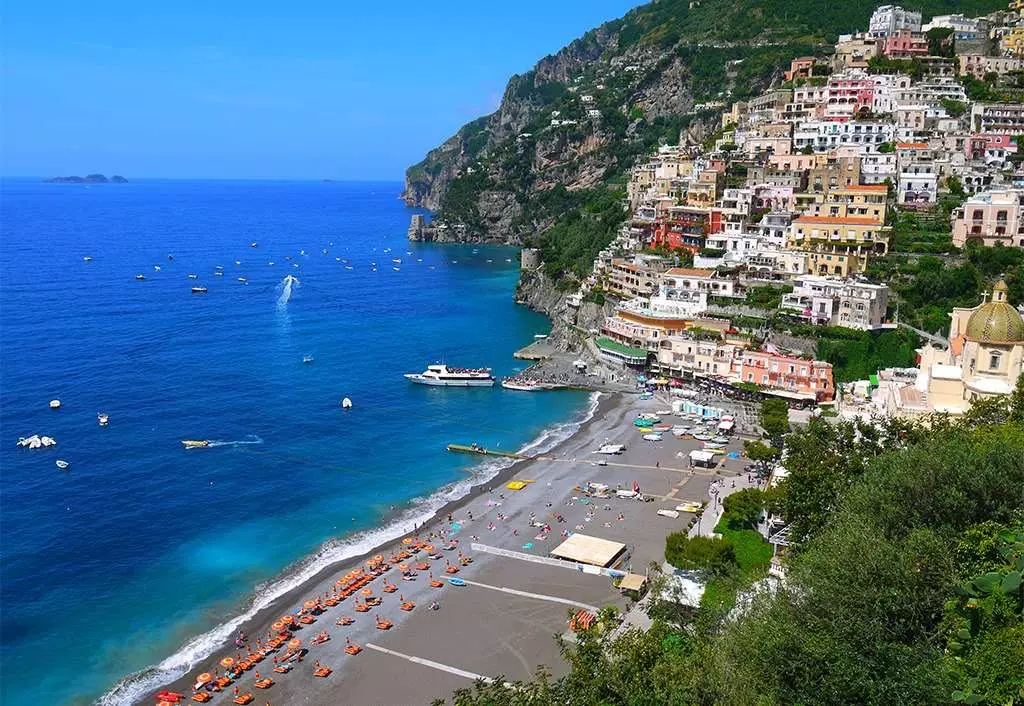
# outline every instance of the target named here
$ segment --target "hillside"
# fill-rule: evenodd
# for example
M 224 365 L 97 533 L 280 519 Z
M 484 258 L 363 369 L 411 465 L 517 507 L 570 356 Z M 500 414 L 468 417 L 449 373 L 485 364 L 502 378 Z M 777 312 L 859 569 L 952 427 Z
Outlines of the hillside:
M 616 198 L 629 166 L 662 143 L 675 143 L 681 136 L 699 143 L 718 127 L 722 105 L 754 95 L 778 80 L 792 58 L 809 53 L 842 33 L 865 28 L 873 8 L 882 3 L 871 0 L 661 0 L 644 5 L 591 31 L 509 81 L 498 110 L 469 123 L 406 172 L 405 202 L 432 209 L 448 222 L 465 224 L 465 239 L 540 245 L 550 274 L 586 271 L 596 251 L 609 241 L 624 216 Z M 923 0 L 912 4 L 927 16 L 950 12 L 979 15 L 1006 7 L 1002 0 Z

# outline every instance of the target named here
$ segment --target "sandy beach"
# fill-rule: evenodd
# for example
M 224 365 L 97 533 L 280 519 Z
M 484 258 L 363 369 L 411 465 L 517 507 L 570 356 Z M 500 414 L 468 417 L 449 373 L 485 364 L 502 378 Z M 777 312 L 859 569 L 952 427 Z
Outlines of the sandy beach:
M 739 475 L 746 464 L 744 459 L 725 459 L 716 470 L 690 469 L 686 455 L 701 442 L 665 434 L 663 442 L 644 441 L 631 423 L 637 413 L 667 409 L 665 399 L 640 400 L 637 395 L 603 395 L 592 419 L 551 452 L 517 463 L 464 498 L 440 510 L 433 521 L 418 529 L 420 539 L 445 537 L 458 540 L 458 548 L 432 561 L 420 552 L 409 563 L 427 562 L 430 568 L 405 581 L 396 567 L 368 586 L 384 603 L 365 614 L 353 611 L 354 597 L 326 610 L 295 633 L 308 651 L 288 674 L 275 674 L 270 656 L 209 702 L 231 704 L 233 687 L 255 696 L 254 704 L 326 704 L 339 702 L 369 704 L 427 704 L 471 683 L 478 676 L 528 680 L 541 664 L 558 676 L 566 670 L 553 636 L 566 632 L 569 611 L 627 604 L 609 578 L 471 549 L 474 544 L 543 557 L 564 540 L 563 532 L 578 532 L 627 544 L 629 559 L 619 568 L 644 573 L 650 561 L 662 561 L 666 534 L 685 528 L 692 515 L 682 513 L 673 520 L 656 515 L 658 509 L 672 509 L 684 501 L 706 502 L 714 478 Z M 331 567 L 275 602 L 241 628 L 251 639 L 267 638 L 271 623 L 283 614 L 297 612 L 305 600 L 330 593 L 337 578 L 365 563 L 366 555 Z M 652 502 L 615 498 L 589 501 L 573 489 L 590 481 L 628 489 L 636 482 Z M 241 652 L 232 645 L 227 645 L 168 688 L 191 697 L 198 673 L 213 670 L 221 659 Z M 466 586 L 430 587 L 428 574 L 444 579 L 446 563 L 459 566 L 459 552 L 473 560 L 456 574 Z M 625 443 L 626 451 L 616 457 L 594 454 L 602 443 Z M 269 690 L 254 689 L 255 672 L 276 679 Z M 369 551 L 389 557 L 402 547 L 396 543 Z M 530 481 L 522 491 L 510 491 L 505 485 L 512 479 Z M 313 677 L 316 662 L 333 670 L 328 678 Z M 345 654 L 346 639 L 364 648 L 357 656 Z M 309 641 L 321 631 L 328 631 L 331 640 L 317 645 Z M 378 615 L 394 623 L 386 632 L 375 627 Z M 727 450 L 740 452 L 743 440 L 734 437 Z M 416 605 L 410 612 L 400 610 L 400 597 Z M 394 594 L 380 592 L 386 581 L 399 587 Z M 349 626 L 335 624 L 341 615 L 355 618 Z M 549 533 L 531 525 L 532 521 L 552 526 Z M 689 423 L 678 417 L 666 417 L 665 423 Z M 437 610 L 428 609 L 433 600 L 440 604 Z

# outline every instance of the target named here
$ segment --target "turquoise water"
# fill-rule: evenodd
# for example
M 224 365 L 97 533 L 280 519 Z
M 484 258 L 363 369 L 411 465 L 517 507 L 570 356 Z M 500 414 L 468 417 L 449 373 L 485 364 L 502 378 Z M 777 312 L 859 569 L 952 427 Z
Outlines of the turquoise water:
M 330 560 L 353 554 L 389 534 L 379 527 L 393 504 L 410 525 L 469 486 L 473 460 L 443 451 L 449 440 L 516 448 L 583 414 L 588 398 L 579 393 L 532 394 L 490 389 L 445 389 L 412 385 L 401 377 L 436 361 L 493 368 L 501 376 L 523 368 L 510 354 L 549 327 L 546 319 L 512 303 L 519 253 L 509 248 L 410 244 L 404 239 L 410 213 L 396 198 L 399 184 L 150 181 L 93 187 L 4 181 L 0 253 L 0 423 L 2 696 L 3 704 L 88 703 L 129 675 L 161 663 L 161 671 L 142 671 L 106 699 L 123 702 L 155 680 L 178 673 L 217 642 L 212 631 Z M 26 450 L 14 442 L 32 434 L 48 434 L 59 442 L 54 449 Z M 179 440 L 189 438 L 225 441 L 212 449 L 184 450 Z M 289 273 L 300 280 L 288 297 L 282 282 Z M 110 414 L 109 427 L 97 426 L 98 411 Z M 55 468 L 57 458 L 71 462 L 69 473 Z M 338 404 L 346 395 L 355 403 L 347 413 Z M 203 296 L 189 294 L 195 284 L 210 288 Z M 55 397 L 64 404 L 57 412 L 46 406 Z

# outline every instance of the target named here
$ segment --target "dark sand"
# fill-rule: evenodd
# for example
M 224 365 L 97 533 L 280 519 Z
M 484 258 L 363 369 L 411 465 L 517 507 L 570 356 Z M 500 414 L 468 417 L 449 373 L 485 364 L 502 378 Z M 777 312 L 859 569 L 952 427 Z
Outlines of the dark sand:
M 644 442 L 631 423 L 636 413 L 667 408 L 665 400 L 640 401 L 633 395 L 605 396 L 594 416 L 575 435 L 541 458 L 520 462 L 463 499 L 438 512 L 435 521 L 420 530 L 422 536 L 445 526 L 448 512 L 464 527 L 457 533 L 461 549 L 475 560 L 457 575 L 479 585 L 430 587 L 425 572 L 411 582 L 400 581 L 396 570 L 386 576 L 400 588 L 395 594 L 382 594 L 383 577 L 372 584 L 375 595 L 383 596 L 384 604 L 366 614 L 352 611 L 352 598 L 331 609 L 297 633 L 305 645 L 318 631 L 327 630 L 333 639 L 322 645 L 309 645 L 310 653 L 289 674 L 273 675 L 277 683 L 267 691 L 252 689 L 252 671 L 237 682 L 242 692 L 253 692 L 257 704 L 427 704 L 473 682 L 469 677 L 365 647 L 370 644 L 469 673 L 512 680 L 529 679 L 540 664 L 558 675 L 567 670 L 553 636 L 566 631 L 568 615 L 580 608 L 553 599 L 561 599 L 589 606 L 626 605 L 609 578 L 470 550 L 471 542 L 544 556 L 562 541 L 561 530 L 575 531 L 625 543 L 632 553 L 627 567 L 643 574 L 650 561 L 663 561 L 664 535 L 684 528 L 692 515 L 682 513 L 676 520 L 658 517 L 656 511 L 688 500 L 705 501 L 715 471 L 690 472 L 686 455 L 700 443 L 666 434 L 663 442 Z M 304 599 L 325 593 L 337 578 L 366 560 L 364 556 L 335 565 L 274 603 L 242 628 L 249 636 L 266 635 L 271 622 L 285 612 L 295 612 Z M 572 488 L 589 480 L 629 488 L 636 479 L 645 493 L 661 497 L 649 503 L 614 498 L 585 504 Z M 228 645 L 169 688 L 191 695 L 195 676 L 237 650 Z M 592 453 L 604 442 L 627 444 L 626 453 L 610 457 Z M 554 529 L 543 541 L 529 524 L 530 512 Z M 745 461 L 729 459 L 716 470 L 722 476 L 738 475 Z M 443 577 L 446 559 L 456 560 L 456 552 L 444 552 L 444 560 L 430 562 L 433 576 Z M 311 677 L 315 659 L 335 670 L 326 680 Z M 535 481 L 517 493 L 503 487 L 512 477 Z M 354 657 L 343 652 L 346 637 L 366 649 Z M 387 633 L 375 628 L 377 614 L 395 622 Z M 399 610 L 399 595 L 418 604 L 410 614 Z M 340 615 L 351 615 L 357 622 L 347 627 L 334 625 Z M 215 696 L 211 704 L 231 704 L 231 691 Z M 393 544 L 368 552 L 388 556 L 398 548 Z M 259 664 L 263 676 L 273 674 L 270 658 Z M 690 424 L 684 419 L 666 416 L 665 423 Z M 567 520 L 560 524 L 549 516 L 560 512 Z M 741 450 L 741 440 L 731 441 L 729 450 Z M 432 599 L 440 603 L 439 611 L 427 610 Z M 496 589 L 502 588 L 533 594 L 528 596 Z

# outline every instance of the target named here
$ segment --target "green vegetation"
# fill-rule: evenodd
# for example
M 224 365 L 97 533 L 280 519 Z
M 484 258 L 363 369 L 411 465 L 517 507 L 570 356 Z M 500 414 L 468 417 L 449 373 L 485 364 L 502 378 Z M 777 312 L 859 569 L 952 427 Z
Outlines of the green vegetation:
M 570 671 L 556 680 L 542 671 L 535 680 L 507 690 L 500 680 L 457 692 L 452 702 L 464 706 L 578 706 L 804 704 L 822 705 L 877 704 L 896 706 L 958 702 L 1000 706 L 1024 701 L 1024 599 L 1020 578 L 1024 565 L 1024 408 L 1004 401 L 980 403 L 962 420 L 935 418 L 926 425 L 890 422 L 878 427 L 835 425 L 819 420 L 787 438 L 789 476 L 779 487 L 781 510 L 792 525 L 787 582 L 777 590 L 756 593 L 741 612 L 724 613 L 735 585 L 715 575 L 695 616 L 660 612 L 649 631 L 629 629 L 618 635 L 605 628 L 583 631 L 575 644 L 561 643 Z M 731 544 L 739 568 L 744 561 L 755 577 L 763 570 L 766 553 L 752 542 L 743 550 L 732 526 L 723 520 L 722 541 Z M 1018 392 L 1024 402 L 1024 379 Z
M 736 567 L 738 562 L 736 551 L 731 541 L 709 537 L 688 537 L 686 532 L 677 532 L 667 535 L 666 540 L 665 558 L 670 564 L 680 569 L 701 569 L 713 576 L 726 575 Z
M 770 439 L 778 440 L 790 430 L 788 418 L 788 406 L 784 400 L 773 398 L 762 402 L 759 413 L 759 422 L 764 432 Z M 782 445 L 774 442 L 773 446 L 779 447 Z
M 776 310 L 780 305 L 784 294 L 790 293 L 794 290 L 791 285 L 785 285 L 778 287 L 767 285 L 750 287 L 747 291 L 746 298 L 746 304 L 752 307 L 770 310 Z
M 817 359 L 833 364 L 833 377 L 836 384 L 863 379 L 883 368 L 892 367 L 909 367 L 914 364 L 916 349 L 921 345 L 917 335 L 905 329 L 899 329 L 876 332 L 859 331 L 840 327 L 814 327 L 795 324 L 792 328 L 794 334 L 813 336 L 817 343 Z
M 602 187 L 582 195 L 583 204 L 564 213 L 541 237 L 539 245 L 546 272 L 556 277 L 568 271 L 582 277 L 591 271 L 596 254 L 611 242 L 626 215 L 621 193 Z

